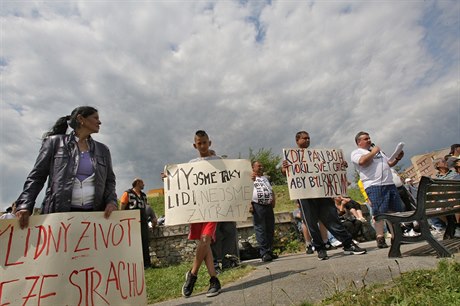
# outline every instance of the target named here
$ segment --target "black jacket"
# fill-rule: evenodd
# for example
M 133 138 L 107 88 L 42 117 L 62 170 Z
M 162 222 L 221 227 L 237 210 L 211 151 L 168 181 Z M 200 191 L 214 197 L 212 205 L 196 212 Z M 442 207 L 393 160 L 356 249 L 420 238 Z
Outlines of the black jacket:
M 74 133 L 66 135 L 56 135 L 48 137 L 43 141 L 41 148 L 33 169 L 28 176 L 24 185 L 24 189 L 17 201 L 17 210 L 27 209 L 32 213 L 36 199 L 48 178 L 48 185 L 42 207 L 42 214 L 70 211 L 73 186 L 79 162 L 79 152 Z M 106 206 L 109 204 L 117 205 L 117 198 L 115 188 L 115 175 L 112 168 L 112 164 L 110 152 L 107 146 L 88 137 L 90 155 L 95 172 L 95 182 L 94 211 L 104 211 Z

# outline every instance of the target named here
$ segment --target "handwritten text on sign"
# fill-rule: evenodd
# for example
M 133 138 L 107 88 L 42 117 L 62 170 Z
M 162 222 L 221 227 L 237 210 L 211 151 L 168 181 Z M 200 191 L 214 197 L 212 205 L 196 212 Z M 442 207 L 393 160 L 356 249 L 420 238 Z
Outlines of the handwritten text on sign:
M 124 211 L 122 212 L 113 212 L 109 219 L 105 219 L 102 212 L 80 213 L 58 213 L 31 217 L 29 227 L 23 230 L 19 228 L 18 220 L 0 220 L 0 305 L 146 305 L 146 296 L 138 211 Z
M 344 160 L 342 150 L 338 149 L 305 149 L 297 148 L 293 149 L 283 149 L 283 156 L 289 165 L 286 170 L 290 199 L 330 197 L 334 197 L 345 194 L 347 186 L 346 169 L 342 164 Z
M 251 178 L 252 169 L 249 160 L 237 159 L 233 160 L 225 159 L 215 159 L 183 164 L 167 165 L 165 171 L 166 176 L 164 180 L 165 198 L 165 213 L 166 225 L 170 225 L 214 221 L 246 221 L 253 190 L 253 182 Z

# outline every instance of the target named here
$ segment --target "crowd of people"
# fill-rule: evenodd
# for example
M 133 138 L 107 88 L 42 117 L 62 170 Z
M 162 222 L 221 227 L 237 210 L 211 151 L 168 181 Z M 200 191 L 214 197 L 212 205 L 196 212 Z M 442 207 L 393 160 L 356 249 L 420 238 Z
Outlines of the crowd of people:
M 89 105 L 75 108 L 70 115 L 59 118 L 53 127 L 44 136 L 40 151 L 32 170 L 26 179 L 23 190 L 16 201 L 0 219 L 18 218 L 20 228 L 27 228 L 35 206 L 36 198 L 47 182 L 41 213 L 104 211 L 104 217 L 109 218 L 112 212 L 119 209 L 140 210 L 140 217 L 143 259 L 145 268 L 151 267 L 149 244 L 149 227 L 157 226 L 157 218 L 148 203 L 143 180 L 139 178 L 134 179 L 131 187 L 123 193 L 118 204 L 115 188 L 115 175 L 112 168 L 111 154 L 107 146 L 93 139 L 92 134 L 99 132 L 101 123 L 98 111 Z M 294 216 L 300 220 L 299 228 L 305 238 L 307 255 L 316 252 L 319 260 L 329 259 L 327 252 L 332 246 L 328 234 L 333 236 L 343 248 L 344 254 L 355 255 L 365 254 L 367 250 L 359 246 L 359 235 L 363 223 L 372 222 L 364 217 L 360 204 L 344 196 L 334 198 L 305 198 L 296 201 L 298 207 Z M 359 132 L 354 139 L 358 148 L 351 153 L 351 160 L 359 174 L 365 199 L 373 215 L 386 212 L 409 210 L 415 205 L 417 188 L 409 178 L 403 183 L 391 169 L 405 156 L 402 150 L 393 160 L 386 156 L 379 147 L 373 144 L 368 132 Z M 236 222 L 203 222 L 190 224 L 188 239 L 197 241 L 192 267 L 186 273 L 182 291 L 184 298 L 192 295 L 202 263 L 206 266 L 209 276 L 209 288 L 205 296 L 217 296 L 222 288 L 217 274 L 222 269 L 233 267 L 238 253 Z M 258 160 L 252 162 L 253 195 L 250 206 L 256 238 L 259 247 L 260 257 L 264 263 L 278 258 L 273 246 L 275 225 L 274 208 L 276 204 L 276 197 L 269 180 L 263 173 L 264 165 Z M 449 155 L 435 162 L 438 179 L 460 179 L 460 144 L 453 144 Z M 199 156 L 189 162 L 222 159 L 210 148 L 211 141 L 206 131 L 200 130 L 195 133 L 193 145 Z M 385 230 L 384 222 L 373 222 L 376 233 L 377 248 L 386 248 Z M 310 134 L 300 130 L 295 136 L 296 146 L 301 149 L 308 149 L 310 145 Z M 432 220 L 434 226 L 442 229 L 443 219 Z M 285 159 L 280 170 L 286 175 L 286 169 L 289 165 Z M 343 171 L 348 165 L 344 160 L 340 163 Z M 416 223 L 408 227 L 412 231 L 416 229 Z M 460 216 L 456 215 L 457 224 Z M 71 132 L 66 134 L 70 126 Z
M 460 180 L 460 144 L 452 144 L 449 154 L 433 162 L 437 172 L 436 177 L 438 179 L 448 180 L 451 179 L 456 180 Z M 444 233 L 444 238 L 460 237 L 460 214 L 456 214 L 454 219 L 456 223 L 455 232 L 451 233 L 445 232 L 449 216 L 432 218 L 429 220 L 434 230 L 439 233 Z M 409 186 L 408 188 L 416 188 L 411 183 L 413 182 L 408 182 Z

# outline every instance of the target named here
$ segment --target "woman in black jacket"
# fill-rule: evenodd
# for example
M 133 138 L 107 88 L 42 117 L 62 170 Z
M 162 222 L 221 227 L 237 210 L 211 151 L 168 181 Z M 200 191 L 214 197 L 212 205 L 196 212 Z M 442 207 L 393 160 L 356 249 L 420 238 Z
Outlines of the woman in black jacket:
M 33 211 L 36 199 L 48 178 L 48 184 L 41 210 L 41 214 L 76 211 L 104 211 L 107 219 L 113 210 L 117 210 L 117 198 L 115 190 L 115 175 L 113 171 L 110 152 L 107 146 L 92 139 L 91 134 L 99 132 L 101 122 L 97 110 L 89 106 L 81 106 L 73 110 L 71 115 L 59 118 L 51 130 L 44 135 L 44 139 L 34 167 L 26 179 L 23 191 L 17 201 L 17 215 L 22 229 L 28 226 L 29 218 Z M 69 125 L 73 130 L 70 134 L 66 134 Z

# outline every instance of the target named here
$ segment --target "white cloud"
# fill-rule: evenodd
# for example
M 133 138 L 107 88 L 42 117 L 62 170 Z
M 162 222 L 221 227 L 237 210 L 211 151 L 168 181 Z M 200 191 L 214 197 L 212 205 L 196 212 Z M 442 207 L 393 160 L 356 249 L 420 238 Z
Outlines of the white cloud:
M 343 147 L 347 157 L 354 146 L 354 135 L 361 130 L 369 131 L 374 141 L 390 152 L 399 141 L 406 142 L 406 157 L 458 143 L 460 126 L 459 69 L 460 6 L 458 1 L 344 2 L 276 1 L 269 3 L 258 1 L 92 1 L 53 2 L 5 1 L 0 13 L 2 26 L 0 142 L 1 169 L 0 208 L 4 208 L 17 197 L 39 149 L 41 135 L 61 116 L 68 115 L 77 105 L 92 105 L 99 109 L 102 125 L 100 134 L 93 136 L 108 145 L 111 150 L 117 177 L 118 194 L 129 187 L 132 178 L 139 176 L 145 178 L 146 188 L 161 187 L 159 175 L 165 164 L 187 161 L 197 155 L 192 146 L 193 132 L 198 129 L 207 129 L 218 153 L 234 157 L 247 157 L 249 149 L 270 148 L 280 153 L 282 148 L 294 146 L 294 133 L 304 129 L 311 132 L 313 147 Z

